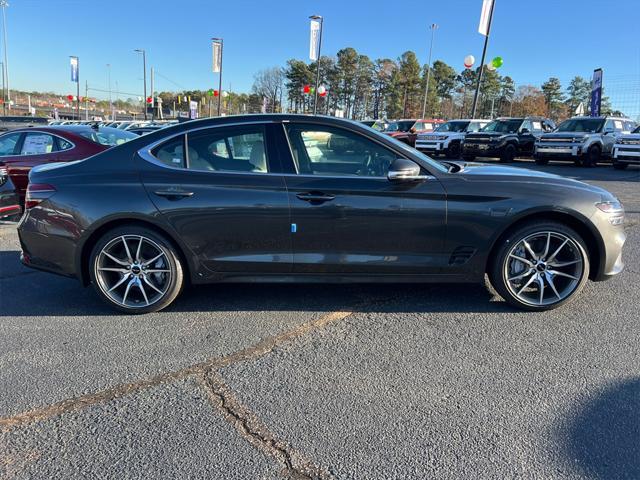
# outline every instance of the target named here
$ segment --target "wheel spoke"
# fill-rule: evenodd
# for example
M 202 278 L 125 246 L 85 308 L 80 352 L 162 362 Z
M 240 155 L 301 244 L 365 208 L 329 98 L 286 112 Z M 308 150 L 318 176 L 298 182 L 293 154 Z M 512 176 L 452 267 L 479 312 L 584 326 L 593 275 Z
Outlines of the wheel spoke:
M 553 275 L 561 276 L 569 278 L 574 280 L 578 280 L 578 277 L 559 271 L 555 270 L 548 270 L 549 273 Z
M 520 289 L 517 293 L 517 295 L 519 295 L 532 283 L 536 280 L 537 276 L 538 275 L 533 275 Z
M 526 264 L 531 267 L 533 267 L 533 263 L 530 261 L 522 257 L 518 256 L 514 254 L 510 254 L 510 257 L 515 259 Z
M 116 272 L 124 274 L 130 273 L 129 272 L 126 268 L 106 267 L 98 267 L 98 270 L 103 271 L 107 271 Z
M 563 242 L 549 258 L 548 257 L 547 263 L 551 263 L 559 253 L 566 244 L 567 244 L 569 240 L 567 237 Z
M 577 260 L 570 261 L 559 263 L 548 263 L 548 267 L 549 266 L 556 268 L 561 268 L 580 263 L 583 261 L 581 259 L 577 259 Z
M 129 263 L 133 263 L 133 259 L 131 255 L 130 251 L 125 238 L 123 235 L 122 237 L 120 237 L 122 242 L 124 245 L 127 256 Z
M 136 262 L 140 263 L 141 259 L 140 258 L 140 254 L 143 241 L 143 237 L 141 235 L 138 245 L 135 258 Z
M 526 240 L 523 240 L 523 244 L 526 249 L 533 259 L 537 259 L 537 256 L 530 245 Z
M 145 290 L 143 284 L 143 283 L 138 280 L 136 283 L 139 288 L 141 291 L 146 303 L 146 305 L 149 305 L 149 301 Z
M 542 259 L 546 258 L 549 252 L 550 246 L 551 237 L 551 233 L 549 232 L 547 232 L 547 237 L 546 244 L 544 252 L 541 256 Z
M 144 277 L 143 278 L 144 282 L 157 292 L 161 294 L 163 294 L 164 293 L 160 290 L 148 280 L 146 276 Z
M 101 252 L 110 259 L 116 263 L 123 266 L 127 266 L 130 264 L 125 261 L 121 260 L 117 258 L 105 251 Z
M 127 285 L 125 291 L 124 296 L 123 294 L 122 304 L 126 305 L 126 300 L 130 290 L 135 281 L 135 280 L 132 279 Z
M 537 278 L 537 282 L 539 286 L 539 304 L 543 304 L 544 292 L 544 288 L 545 290 L 544 284 L 544 280 L 542 276 L 538 274 Z
M 121 279 L 108 290 L 108 292 L 112 292 L 114 290 L 118 287 L 122 285 L 129 277 L 128 275 L 124 275 Z
M 508 278 L 508 282 L 509 280 L 510 282 L 524 278 L 529 275 L 533 273 L 531 269 L 527 270 L 525 272 L 510 278 Z
M 561 295 L 560 295 L 555 286 L 552 275 L 546 275 L 547 282 L 558 299 L 562 299 Z
M 147 274 L 156 273 L 168 273 L 171 271 L 168 269 L 148 269 L 143 272 Z
M 146 266 L 154 262 L 163 256 L 164 256 L 164 253 L 162 252 L 150 260 L 146 261 L 141 265 Z

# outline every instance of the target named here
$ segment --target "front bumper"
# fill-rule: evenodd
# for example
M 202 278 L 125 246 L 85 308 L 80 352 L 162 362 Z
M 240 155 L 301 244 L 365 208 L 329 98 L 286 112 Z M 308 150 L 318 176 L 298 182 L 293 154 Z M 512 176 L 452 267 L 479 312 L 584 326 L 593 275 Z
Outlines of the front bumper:
M 444 154 L 448 148 L 449 142 L 445 140 L 417 140 L 415 146 L 416 149 L 422 152 L 432 154 Z
M 583 156 L 583 148 L 581 144 L 564 143 L 560 144 L 536 144 L 534 151 L 534 155 L 537 157 L 570 158 L 577 158 Z
M 464 142 L 462 149 L 463 155 L 468 155 L 484 157 L 499 157 L 502 152 L 502 145 L 490 144 L 468 143 Z
M 592 223 L 595 227 L 602 241 L 600 251 L 600 260 L 597 271 L 597 274 L 593 276 L 592 280 L 597 281 L 602 281 L 607 280 L 622 272 L 625 265 L 623 261 L 622 251 L 626 240 L 626 235 L 624 225 L 612 225 L 609 220 L 610 216 L 598 211 L 590 219 Z M 594 264 L 591 269 L 595 268 Z
M 640 149 L 626 146 L 622 146 L 616 145 L 613 150 L 613 157 L 617 162 L 627 163 L 640 164 Z

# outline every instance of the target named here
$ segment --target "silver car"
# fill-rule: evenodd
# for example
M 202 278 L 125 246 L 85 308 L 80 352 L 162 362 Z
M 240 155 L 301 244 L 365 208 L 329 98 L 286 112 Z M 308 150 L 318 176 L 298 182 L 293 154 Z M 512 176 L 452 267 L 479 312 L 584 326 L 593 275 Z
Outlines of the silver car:
M 422 152 L 431 156 L 435 156 L 443 154 L 452 159 L 459 158 L 461 153 L 461 146 L 467 133 L 473 132 L 477 132 L 491 121 L 490 120 L 476 119 L 462 119 L 449 121 L 440 125 L 432 132 L 418 134 L 416 141 L 415 148 Z

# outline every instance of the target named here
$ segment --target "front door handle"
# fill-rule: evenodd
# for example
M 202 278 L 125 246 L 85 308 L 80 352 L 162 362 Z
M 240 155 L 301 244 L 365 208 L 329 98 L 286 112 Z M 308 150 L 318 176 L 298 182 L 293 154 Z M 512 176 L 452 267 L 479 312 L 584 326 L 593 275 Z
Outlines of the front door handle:
M 317 192 L 308 192 L 304 193 L 299 193 L 296 195 L 298 199 L 309 202 L 314 203 L 322 203 L 333 200 L 336 197 L 333 195 L 325 194 Z
M 177 199 L 194 196 L 194 192 L 187 191 L 174 189 L 168 189 L 166 190 L 158 190 L 154 191 L 154 194 L 160 196 L 165 197 L 171 200 L 173 199 Z

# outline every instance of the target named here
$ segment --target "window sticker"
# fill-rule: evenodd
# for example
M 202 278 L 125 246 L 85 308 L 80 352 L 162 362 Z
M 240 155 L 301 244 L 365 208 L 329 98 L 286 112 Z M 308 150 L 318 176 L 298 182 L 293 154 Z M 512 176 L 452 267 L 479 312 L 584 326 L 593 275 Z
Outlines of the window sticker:
M 29 155 L 51 153 L 52 151 L 52 140 L 51 136 L 47 135 L 39 135 L 29 134 L 25 138 L 21 153 L 24 155 Z

